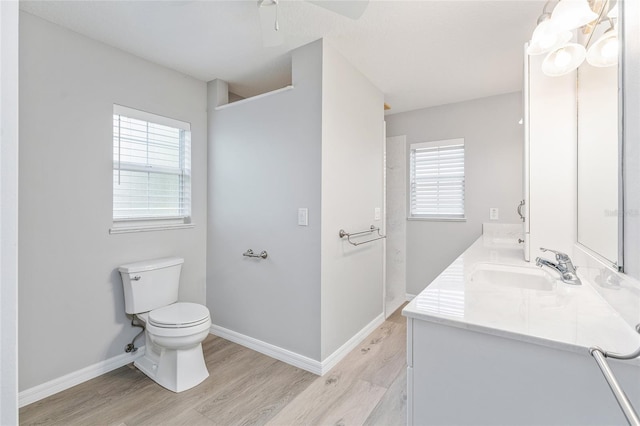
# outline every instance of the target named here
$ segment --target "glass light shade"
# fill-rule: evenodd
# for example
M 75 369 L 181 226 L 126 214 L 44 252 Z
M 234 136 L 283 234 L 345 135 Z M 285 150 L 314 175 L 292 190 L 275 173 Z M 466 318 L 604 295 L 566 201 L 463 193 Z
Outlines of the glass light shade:
M 589 49 L 586 56 L 587 61 L 590 65 L 598 67 L 606 67 L 616 65 L 618 62 L 619 48 L 619 43 L 616 31 L 612 29 L 608 31 L 593 44 Z
M 572 37 L 571 32 L 565 30 L 559 32 L 550 20 L 540 22 L 534 31 L 530 42 L 526 52 L 530 55 L 538 55 L 556 50 L 568 42 Z
M 587 1 L 588 0 L 561 0 L 555 7 L 552 13 L 551 22 L 560 30 L 572 30 L 585 25 L 597 19 L 599 15 L 592 11 Z
M 586 53 L 584 46 L 576 43 L 570 43 L 552 52 L 547 55 L 542 64 L 542 70 L 545 75 L 554 77 L 564 75 L 578 68 L 585 59 Z

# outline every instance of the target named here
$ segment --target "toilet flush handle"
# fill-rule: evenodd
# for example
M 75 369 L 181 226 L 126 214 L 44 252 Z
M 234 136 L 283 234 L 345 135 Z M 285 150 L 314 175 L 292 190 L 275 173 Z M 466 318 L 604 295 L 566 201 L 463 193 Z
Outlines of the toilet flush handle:
M 135 281 L 139 281 L 141 278 L 141 276 L 137 275 L 131 278 L 131 279 Z

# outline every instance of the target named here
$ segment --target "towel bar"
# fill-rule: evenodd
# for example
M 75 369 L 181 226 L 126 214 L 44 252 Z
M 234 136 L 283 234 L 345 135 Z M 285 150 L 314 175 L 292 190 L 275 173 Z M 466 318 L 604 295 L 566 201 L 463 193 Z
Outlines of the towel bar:
M 352 245 L 357 246 L 375 241 L 386 238 L 386 236 L 380 233 L 380 228 L 373 225 L 371 225 L 369 229 L 365 231 L 363 231 L 352 233 L 347 233 L 344 229 L 340 229 L 339 233 L 339 237 L 342 238 L 347 237 L 347 241 Z M 351 237 L 357 236 L 365 234 L 370 234 L 375 231 L 377 231 L 378 237 L 369 240 L 357 242 L 351 241 Z
M 610 368 L 606 360 L 607 357 L 615 359 L 625 360 L 634 359 L 640 356 L 640 348 L 628 355 L 624 355 L 605 351 L 599 347 L 595 346 L 589 349 L 589 352 L 596 361 L 603 375 L 616 399 L 630 426 L 640 426 L 640 418 L 616 378 L 613 372 Z M 640 323 L 636 327 L 636 332 L 640 333 Z

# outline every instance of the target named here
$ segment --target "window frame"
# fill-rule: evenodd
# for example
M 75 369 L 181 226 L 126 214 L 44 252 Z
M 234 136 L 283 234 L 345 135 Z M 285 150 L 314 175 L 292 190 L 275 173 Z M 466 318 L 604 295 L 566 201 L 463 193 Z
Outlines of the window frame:
M 179 192 L 180 198 L 179 202 L 188 204 L 180 207 L 183 214 L 152 217 L 115 217 L 114 207 L 115 185 L 113 172 L 112 177 L 111 206 L 112 226 L 109 230 L 110 234 L 189 228 L 195 227 L 192 221 L 192 210 L 191 187 L 192 178 L 191 165 L 191 127 L 190 123 L 132 108 L 113 104 L 112 123 L 116 116 L 121 116 L 177 129 L 181 131 L 179 153 L 182 162 L 178 168 L 157 166 L 153 167 L 154 173 L 180 176 L 182 187 Z M 115 158 L 116 152 L 115 143 L 116 135 L 112 132 L 112 172 L 118 171 L 127 171 L 152 173 L 148 167 L 132 163 L 123 162 Z M 188 137 L 184 137 L 184 132 L 189 132 Z M 116 128 L 112 124 L 112 129 Z
M 409 144 L 408 154 L 407 163 L 408 161 L 407 198 L 407 212 L 408 210 L 407 220 L 429 221 L 450 222 L 466 222 L 466 155 L 465 142 L 464 138 L 453 138 L 434 141 L 413 143 Z M 414 197 L 414 153 L 416 149 L 428 149 L 449 147 L 458 145 L 462 145 L 463 158 L 462 191 L 462 214 L 414 214 L 412 206 L 412 201 Z

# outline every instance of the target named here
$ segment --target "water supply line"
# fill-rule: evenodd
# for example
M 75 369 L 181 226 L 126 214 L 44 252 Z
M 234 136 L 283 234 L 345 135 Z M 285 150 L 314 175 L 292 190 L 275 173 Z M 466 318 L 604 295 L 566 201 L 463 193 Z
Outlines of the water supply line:
M 140 321 L 135 314 L 132 315 L 131 326 L 134 327 L 138 327 L 142 329 L 133 339 L 130 343 L 125 346 L 125 352 L 127 353 L 136 352 L 138 349 L 138 347 L 135 347 L 135 342 L 139 336 L 143 334 L 145 330 L 144 323 L 140 324 L 137 324 L 136 321 Z

